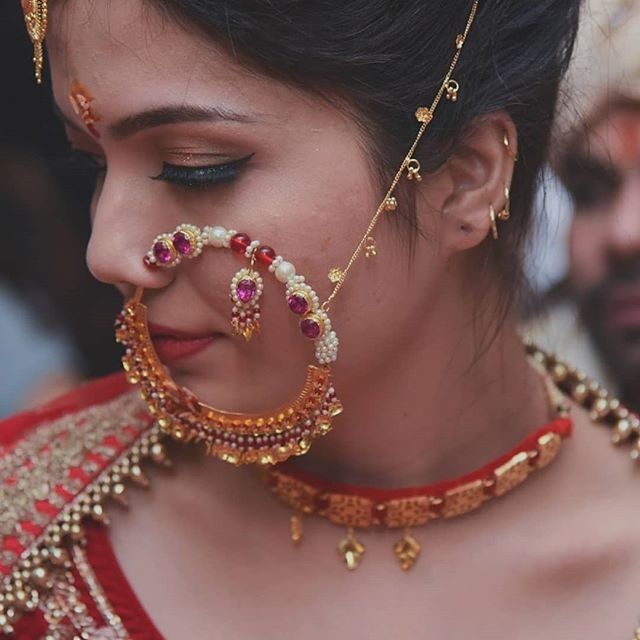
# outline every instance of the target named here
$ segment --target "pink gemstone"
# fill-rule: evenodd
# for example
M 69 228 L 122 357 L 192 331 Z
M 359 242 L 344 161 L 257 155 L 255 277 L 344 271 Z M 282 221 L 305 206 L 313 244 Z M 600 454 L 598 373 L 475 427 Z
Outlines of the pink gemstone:
M 301 321 L 300 326 L 302 332 L 307 338 L 314 339 L 318 338 L 320 336 L 321 330 L 320 324 L 315 320 L 311 318 L 306 318 Z
M 256 282 L 250 279 L 242 279 L 237 285 L 237 296 L 240 301 L 245 304 L 253 300 L 257 292 L 257 287 Z
M 184 256 L 190 255 L 192 249 L 191 242 L 188 236 L 182 232 L 175 232 L 172 239 L 174 246 L 178 253 Z
M 287 298 L 288 305 L 291 311 L 297 315 L 301 315 L 305 314 L 308 310 L 309 305 L 305 297 L 299 294 L 292 294 Z
M 172 261 L 172 254 L 171 250 L 167 244 L 163 241 L 159 241 L 154 244 L 153 249 L 153 253 L 157 261 L 162 264 L 166 264 Z

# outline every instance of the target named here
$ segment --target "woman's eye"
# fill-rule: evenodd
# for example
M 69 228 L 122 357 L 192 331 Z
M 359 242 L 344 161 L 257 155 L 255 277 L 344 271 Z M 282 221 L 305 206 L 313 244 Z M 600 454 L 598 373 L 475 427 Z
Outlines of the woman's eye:
M 573 199 L 577 213 L 591 214 L 606 207 L 613 202 L 619 191 L 622 178 L 615 168 L 583 157 L 578 160 L 567 162 L 563 172 L 563 180 L 568 191 Z
M 231 181 L 235 179 L 243 165 L 247 163 L 254 155 L 253 154 L 224 164 L 192 167 L 167 163 L 163 163 L 162 170 L 157 176 L 152 176 L 153 180 L 163 181 L 189 188 L 202 188 Z

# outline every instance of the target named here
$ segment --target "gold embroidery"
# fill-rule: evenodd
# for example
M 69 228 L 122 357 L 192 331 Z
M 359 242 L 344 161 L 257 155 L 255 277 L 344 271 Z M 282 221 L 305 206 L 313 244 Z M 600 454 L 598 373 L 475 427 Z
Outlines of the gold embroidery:
M 0 572 L 4 575 L 0 587 L 0 631 L 12 633 L 14 621 L 24 613 L 41 607 L 51 630 L 51 638 L 66 638 L 68 624 L 88 638 L 120 637 L 117 627 L 108 631 L 96 627 L 74 603 L 75 592 L 70 571 L 72 563 L 66 550 L 68 542 L 80 542 L 84 539 L 83 520 L 88 517 L 101 522 L 106 522 L 104 503 L 106 498 L 124 499 L 124 481 L 145 482 L 140 463 L 147 458 L 159 463 L 166 462 L 159 426 L 152 425 L 136 393 L 129 393 L 103 405 L 95 406 L 39 426 L 0 460 L 0 499 L 10 506 L 0 517 Z M 89 591 L 94 595 L 98 583 L 91 583 L 91 575 L 86 572 Z M 105 618 L 110 626 L 115 619 Z
M 77 637 L 74 632 L 79 632 L 82 638 L 93 638 L 97 632 L 95 621 L 90 615 L 86 606 L 82 601 L 79 591 L 75 585 L 74 577 L 70 570 L 63 570 L 53 578 L 51 588 L 45 597 L 41 599 L 40 606 L 48 626 L 47 640 L 66 640 L 73 637 Z
M 113 609 L 96 577 L 83 549 L 79 545 L 74 545 L 72 549 L 72 555 L 75 566 L 87 587 L 91 596 L 104 620 L 108 623 L 110 629 L 113 633 L 113 637 L 119 640 L 129 640 L 129 636 L 123 624 L 121 619 Z

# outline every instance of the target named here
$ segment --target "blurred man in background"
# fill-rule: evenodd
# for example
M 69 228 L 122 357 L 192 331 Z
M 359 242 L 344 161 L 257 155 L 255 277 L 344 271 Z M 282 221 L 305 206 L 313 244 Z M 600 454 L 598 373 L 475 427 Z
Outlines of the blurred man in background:
M 580 316 L 604 364 L 618 388 L 618 392 L 628 405 L 640 410 L 640 89 L 638 99 L 627 96 L 620 96 L 608 102 L 591 122 L 586 136 L 576 138 L 563 154 L 559 168 L 559 173 L 575 204 L 575 213 L 570 232 L 570 292 L 580 311 Z
M 536 338 L 563 357 L 578 364 L 590 375 L 610 386 L 631 409 L 640 410 L 640 1 L 595 0 L 587 4 L 574 65 L 569 77 L 569 104 L 560 115 L 559 142 L 555 150 L 554 164 L 558 174 L 573 200 L 574 212 L 569 234 L 569 273 L 563 290 L 568 299 L 555 305 L 542 327 L 538 327 Z

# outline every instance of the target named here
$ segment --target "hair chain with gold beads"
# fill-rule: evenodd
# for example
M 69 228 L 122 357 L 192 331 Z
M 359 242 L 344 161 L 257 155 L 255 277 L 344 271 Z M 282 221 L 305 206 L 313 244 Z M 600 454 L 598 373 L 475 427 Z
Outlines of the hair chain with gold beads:
M 419 172 L 421 164 L 413 156 L 417 147 L 425 133 L 445 92 L 448 100 L 455 103 L 460 86 L 452 77 L 457 65 L 469 32 L 476 16 L 479 0 L 474 0 L 463 32 L 457 35 L 455 41 L 455 50 L 447 72 L 432 102 L 430 107 L 420 106 L 415 113 L 415 117 L 421 124 L 416 136 L 394 177 L 390 186 L 378 207 L 365 232 L 353 253 L 344 268 L 334 267 L 329 271 L 329 280 L 334 283 L 334 289 L 321 307 L 327 312 L 331 303 L 342 287 L 350 270 L 364 249 L 366 257 L 372 257 L 376 255 L 376 245 L 372 234 L 383 213 L 387 211 L 395 211 L 397 207 L 397 200 L 392 195 L 406 170 L 408 179 L 418 181 L 422 179 Z

